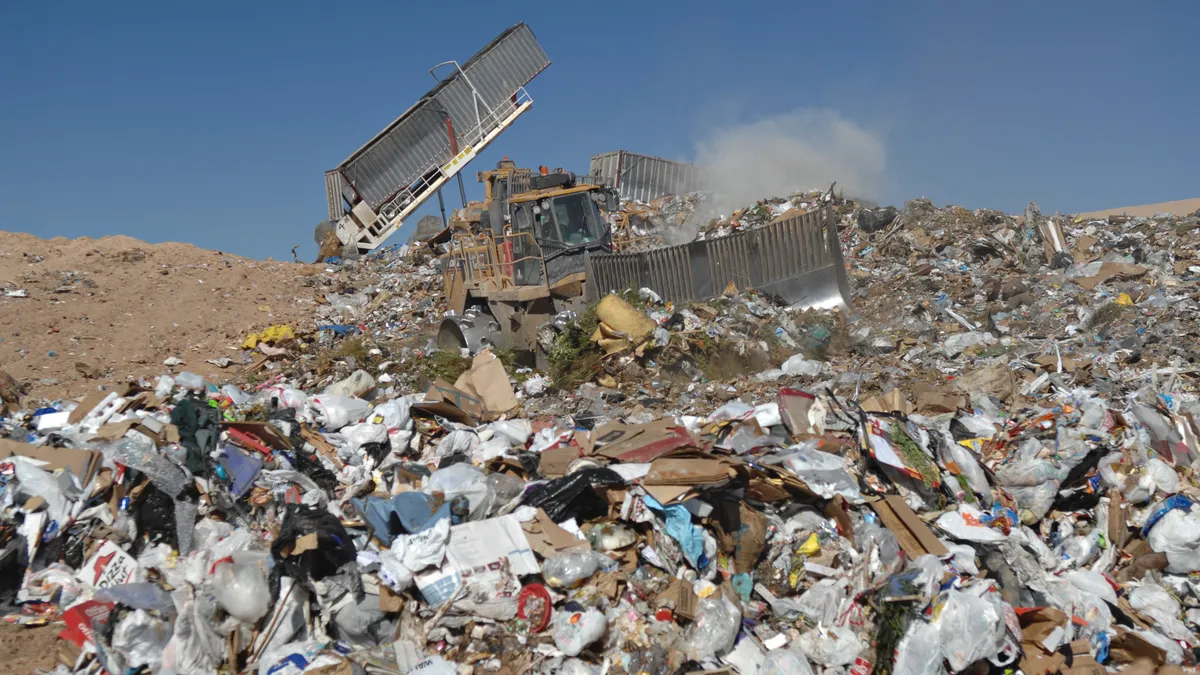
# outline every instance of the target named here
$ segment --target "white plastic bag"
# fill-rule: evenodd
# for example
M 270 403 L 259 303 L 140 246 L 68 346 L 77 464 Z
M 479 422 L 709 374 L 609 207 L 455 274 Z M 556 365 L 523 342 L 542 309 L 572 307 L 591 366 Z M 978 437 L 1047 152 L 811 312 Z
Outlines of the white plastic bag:
M 152 666 L 160 662 L 163 652 L 174 633 L 171 624 L 154 616 L 142 609 L 138 609 L 125 615 L 115 627 L 112 636 L 111 643 L 112 649 L 124 656 L 126 669 L 135 669 L 141 666 Z
M 813 492 L 824 498 L 830 498 L 839 495 L 853 503 L 862 503 L 864 499 L 858 488 L 857 482 L 847 469 L 842 457 L 816 449 L 815 443 L 805 442 L 793 447 L 789 455 L 783 462 L 783 466 L 803 480 Z
M 329 386 L 324 390 L 323 395 L 336 395 L 346 397 L 360 397 L 370 392 L 375 386 L 375 380 L 368 372 L 359 369 L 346 378 Z
M 966 591 L 950 590 L 934 624 L 937 628 L 942 651 L 954 672 L 959 672 L 975 661 L 995 655 L 1002 647 L 1006 630 L 999 601 L 992 592 L 980 597 Z
M 459 463 L 433 472 L 423 490 L 427 494 L 441 492 L 447 502 L 460 495 L 465 496 L 470 502 L 470 519 L 474 520 L 483 518 L 494 499 L 494 494 L 484 473 L 470 464 Z
M 220 605 L 233 617 L 248 624 L 254 624 L 266 614 L 271 599 L 264 570 L 256 563 L 226 563 L 218 564 L 213 576 L 213 593 Z
M 564 611 L 555 612 L 552 624 L 552 633 L 555 644 L 566 656 L 577 656 L 588 646 L 603 636 L 607 627 L 607 622 L 604 614 L 594 609 L 588 609 L 581 613 L 575 613 Z
M 844 583 L 831 579 L 822 579 L 813 585 L 798 598 L 797 603 L 801 612 L 815 622 L 824 625 L 831 625 L 837 620 L 841 607 L 847 596 Z
M 1101 598 L 1113 605 L 1118 604 L 1117 594 L 1105 579 L 1104 575 L 1099 572 L 1087 570 L 1075 570 L 1061 575 L 1073 585 L 1084 592 Z
M 1166 553 L 1168 558 L 1167 572 L 1175 574 L 1183 574 L 1200 570 L 1200 515 L 1195 511 L 1184 511 L 1180 509 L 1174 509 L 1169 511 L 1153 526 L 1148 534 L 1147 540 L 1152 550 Z
M 389 441 L 388 428 L 380 424 L 362 423 L 345 426 L 339 432 L 347 442 L 347 449 L 352 453 L 356 452 L 364 445 L 370 443 L 381 443 Z
M 396 430 L 411 430 L 413 426 L 411 415 L 411 403 L 408 398 L 398 398 L 377 405 L 370 420 L 374 423 L 381 424 L 388 428 L 389 432 Z
M 803 354 L 796 354 L 786 360 L 781 367 L 785 375 L 792 376 L 804 376 L 815 377 L 821 374 L 824 365 L 821 361 L 810 360 L 806 359 Z
M 589 549 L 567 550 L 544 561 L 542 567 L 542 575 L 548 585 L 555 588 L 574 588 L 580 585 L 603 567 L 610 567 L 614 565 L 613 561 L 601 553 Z
M 689 658 L 700 661 L 725 653 L 733 647 L 742 619 L 740 608 L 724 598 L 710 597 L 698 601 L 696 618 L 685 640 L 685 652 Z
M 892 671 L 894 675 L 941 675 L 946 672 L 943 664 L 944 658 L 941 647 L 938 628 L 922 620 L 915 620 L 910 625 L 906 633 L 898 643 L 895 652 L 895 660 Z
M 349 424 L 357 423 L 365 418 L 371 412 L 370 404 L 366 401 L 361 399 L 342 396 L 322 394 L 311 398 L 311 402 L 318 414 L 318 419 L 327 431 L 337 431 Z
M 531 424 L 528 420 L 520 419 L 493 422 L 490 427 L 495 433 L 498 438 L 503 438 L 510 446 L 515 447 L 523 448 L 533 433 Z
M 814 675 L 811 667 L 804 653 L 798 649 L 781 648 L 768 652 L 759 670 L 759 675 Z
M 801 635 L 797 641 L 798 645 L 811 660 L 815 663 L 827 666 L 844 666 L 853 663 L 863 646 L 853 630 L 843 626 L 834 626 L 824 630 L 820 629 L 810 631 Z

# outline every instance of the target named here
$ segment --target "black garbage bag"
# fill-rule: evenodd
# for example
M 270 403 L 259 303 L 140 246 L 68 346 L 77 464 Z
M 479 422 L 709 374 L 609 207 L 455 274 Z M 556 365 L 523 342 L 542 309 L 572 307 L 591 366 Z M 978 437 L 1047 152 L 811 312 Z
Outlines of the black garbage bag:
M 280 532 L 271 547 L 271 553 L 276 563 L 272 576 L 279 570 L 288 576 L 298 580 L 320 580 L 337 572 L 338 568 L 356 559 L 356 549 L 350 536 L 335 516 L 321 509 L 300 504 L 288 504 Z M 316 547 L 297 554 L 293 553 L 298 539 L 314 533 L 317 539 Z M 272 585 L 277 587 L 277 579 L 272 579 Z
M 164 542 L 173 547 L 177 547 L 177 537 L 175 511 L 175 503 L 171 496 L 161 490 L 151 482 L 143 494 L 140 503 L 137 508 L 137 516 L 136 520 L 139 526 L 139 534 L 147 537 L 151 545 Z
M 179 429 L 180 443 L 187 451 L 186 467 L 194 474 L 201 474 L 205 468 L 205 459 L 215 450 L 220 433 L 220 412 L 199 400 L 193 395 L 189 395 L 177 404 L 171 414 L 171 423 Z
M 561 522 L 573 517 L 584 520 L 605 515 L 608 509 L 607 503 L 596 494 L 593 488 L 625 485 L 625 481 L 618 473 L 606 468 L 594 468 L 582 470 L 535 487 L 524 496 L 521 504 L 542 508 L 553 522 Z
M 892 206 L 872 209 L 866 208 L 860 210 L 857 215 L 857 223 L 859 228 L 865 232 L 877 232 L 889 226 L 896 218 L 899 214 L 899 210 Z

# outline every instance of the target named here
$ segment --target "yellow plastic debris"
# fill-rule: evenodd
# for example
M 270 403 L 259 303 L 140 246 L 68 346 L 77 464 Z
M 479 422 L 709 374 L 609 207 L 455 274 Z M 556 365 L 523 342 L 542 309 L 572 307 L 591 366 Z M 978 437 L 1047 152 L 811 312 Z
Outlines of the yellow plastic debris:
M 1132 306 L 1133 304 L 1132 298 L 1126 293 L 1120 293 L 1116 301 L 1117 305 L 1128 306 Z
M 591 341 L 596 342 L 608 355 L 628 349 L 639 343 L 652 333 L 657 324 L 652 320 L 620 297 L 614 294 L 609 294 L 597 306 L 596 313 L 600 325 L 591 337 Z
M 812 557 L 816 555 L 820 552 L 820 547 L 818 538 L 815 532 L 808 537 L 808 539 L 799 547 L 799 552 L 807 557 Z
M 270 344 L 274 344 L 296 338 L 293 328 L 289 325 L 282 324 L 271 326 L 259 333 L 250 333 L 242 344 L 242 349 L 254 349 L 260 342 Z

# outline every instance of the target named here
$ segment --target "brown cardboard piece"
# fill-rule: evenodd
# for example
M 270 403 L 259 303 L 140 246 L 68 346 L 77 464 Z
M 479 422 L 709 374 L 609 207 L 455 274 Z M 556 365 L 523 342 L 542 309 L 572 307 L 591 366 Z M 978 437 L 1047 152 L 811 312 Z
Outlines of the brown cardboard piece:
M 1166 660 L 1166 653 L 1143 638 L 1132 632 L 1121 629 L 1116 637 L 1111 639 L 1109 652 L 1111 661 L 1116 664 L 1130 663 L 1143 659 L 1149 660 L 1157 666 L 1163 665 Z
M 777 398 L 781 417 L 788 431 L 794 435 L 815 433 L 808 419 L 809 412 L 816 400 L 814 395 L 798 389 L 785 387 L 780 389 Z
M 688 619 L 694 619 L 697 612 L 698 598 L 695 593 L 693 585 L 691 581 L 684 579 L 679 579 L 677 589 L 674 612 L 676 615 Z
M 157 445 L 162 446 L 168 442 L 165 433 L 157 433 L 137 419 L 105 424 L 96 432 L 96 437 L 106 440 L 113 441 L 123 438 L 130 431 L 136 431 L 151 439 Z
M 68 416 L 68 423 L 72 425 L 77 424 L 89 413 L 97 407 L 110 392 L 102 390 L 91 391 Z
M 1092 290 L 1098 285 L 1114 278 L 1127 279 L 1134 279 L 1143 276 L 1148 272 L 1149 268 L 1127 263 L 1105 262 L 1100 265 L 1096 275 L 1089 277 L 1084 277 L 1073 279 L 1077 284 L 1086 290 Z
M 1024 612 L 1019 615 L 1023 656 L 1020 662 L 1020 668 L 1028 675 L 1045 675 L 1062 671 L 1066 666 L 1066 658 L 1061 652 L 1046 650 L 1045 640 L 1058 628 L 1066 626 L 1068 620 L 1065 612 L 1055 608 L 1043 607 Z
M 917 412 L 937 414 L 955 412 L 962 404 L 962 397 L 957 394 L 948 392 L 936 386 L 924 383 L 918 383 L 912 388 L 916 399 L 915 408 Z
M 414 415 L 435 416 L 442 417 L 454 422 L 477 426 L 484 415 L 483 403 L 480 399 L 461 390 L 440 378 L 431 384 L 423 402 L 412 404 L 411 409 Z
M 647 494 L 663 505 L 667 505 L 679 500 L 693 492 L 693 486 L 687 485 L 651 485 L 643 487 Z
M 487 416 L 500 416 L 517 408 L 519 404 L 502 363 L 490 350 L 484 350 L 474 357 L 471 367 L 458 378 L 454 384 L 455 388 L 479 400 Z
M 569 532 L 552 521 L 542 509 L 538 509 L 536 517 L 532 520 L 521 524 L 531 548 L 545 559 L 569 550 L 591 548 L 587 541 L 579 539 Z
M 678 425 L 672 420 L 661 420 L 652 423 L 639 425 L 629 425 L 614 422 L 606 424 L 593 431 L 591 440 L 595 445 L 594 454 L 631 463 L 651 462 L 658 457 L 677 450 L 690 447 L 694 448 L 700 445 L 687 429 Z
M 1106 675 L 1106 668 L 1097 662 L 1090 653 L 1088 640 L 1078 640 L 1070 643 L 1070 649 L 1072 653 L 1072 661 L 1069 669 L 1064 672 L 1068 675 Z
M 736 477 L 736 472 L 729 461 L 713 457 L 660 457 L 652 462 L 649 473 L 642 480 L 643 485 L 671 485 L 692 486 L 707 485 L 724 481 Z
M 879 396 L 872 396 L 861 403 L 862 409 L 867 412 L 890 413 L 894 412 L 908 414 L 912 412 L 912 407 L 905 398 L 902 392 L 898 389 L 893 389 L 888 392 Z
M 997 363 L 979 369 L 973 370 L 954 380 L 955 387 L 966 394 L 981 393 L 993 396 L 1002 401 L 1010 401 L 1017 393 L 1016 381 L 1012 372 L 1006 363 Z
M 38 446 L 0 438 L 0 460 L 16 455 L 27 457 L 45 462 L 44 470 L 51 472 L 60 469 L 69 469 L 86 486 L 90 481 L 99 466 L 102 457 L 100 453 L 87 450 Z
M 899 496 L 889 495 L 870 504 L 884 525 L 895 535 L 901 547 L 910 559 L 926 554 L 941 556 L 947 555 L 948 551 L 932 531 Z
M 566 475 L 571 464 L 578 460 L 581 456 L 579 448 L 569 445 L 559 445 L 543 451 L 540 456 L 538 470 L 548 478 L 558 478 Z
M 396 593 L 384 584 L 379 584 L 379 602 L 380 610 L 387 613 L 398 612 L 402 610 L 404 606 L 405 600 L 404 596 Z

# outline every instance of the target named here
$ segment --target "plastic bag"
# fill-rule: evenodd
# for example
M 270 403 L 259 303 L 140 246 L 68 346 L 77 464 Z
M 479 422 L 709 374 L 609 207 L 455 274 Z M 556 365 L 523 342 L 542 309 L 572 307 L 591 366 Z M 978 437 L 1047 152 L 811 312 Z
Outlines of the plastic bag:
M 815 675 L 804 653 L 797 649 L 787 649 L 781 648 L 768 652 L 758 671 L 760 675 Z
M 1115 591 L 1100 572 L 1085 570 L 1074 570 L 1061 576 L 1083 592 L 1097 596 L 1113 605 L 1118 605 L 1118 600 Z
M 388 549 L 380 553 L 381 574 L 394 590 L 401 591 L 411 586 L 414 575 L 428 567 L 442 565 L 450 535 L 451 519 L 447 517 L 437 519 L 432 526 L 416 534 L 396 536 Z
M 700 661 L 725 653 L 733 647 L 742 619 L 740 609 L 731 602 L 723 598 L 709 597 L 700 600 L 697 604 L 696 618 L 685 640 L 685 653 L 690 658 Z
M 459 453 L 471 453 L 480 443 L 480 439 L 474 431 L 469 429 L 455 429 L 441 439 L 435 451 L 436 457 L 442 458 Z
M 158 611 L 166 613 L 173 613 L 175 609 L 169 594 L 156 584 L 145 582 L 119 585 L 100 589 L 94 594 L 94 599 L 103 602 L 112 602 L 136 609 Z
M 996 343 L 996 338 L 990 333 L 986 332 L 970 331 L 972 332 L 958 333 L 947 337 L 942 346 L 942 350 L 945 355 L 951 357 L 955 357 L 970 348 L 976 346 L 984 346 Z
M 323 391 L 321 395 L 333 395 L 345 397 L 360 397 L 368 393 L 375 388 L 375 380 L 368 372 L 359 369 L 346 378 L 330 385 Z
M 569 550 L 551 558 L 547 558 L 542 565 L 542 575 L 548 585 L 557 588 L 574 588 L 579 586 L 603 567 L 612 567 L 616 564 L 605 555 L 589 549 Z
M 208 384 L 203 376 L 190 372 L 185 371 L 175 376 L 175 385 L 181 388 L 194 390 L 204 392 L 207 388 Z
M 433 472 L 423 490 L 426 494 L 443 493 L 447 502 L 460 495 L 467 498 L 470 503 L 470 520 L 478 520 L 484 518 L 487 510 L 496 498 L 487 477 L 483 472 L 469 464 L 459 463 Z
M 1166 553 L 1168 560 L 1167 572 L 1175 574 L 1184 574 L 1200 570 L 1200 515 L 1178 509 L 1171 509 L 1166 513 L 1151 527 L 1147 540 L 1152 550 Z
M 960 672 L 973 662 L 995 655 L 1002 647 L 1006 630 L 998 598 L 976 596 L 964 591 L 950 590 L 945 595 L 942 607 L 934 624 L 937 628 L 941 649 L 953 672 Z
M 601 638 L 606 633 L 607 621 L 604 614 L 594 609 L 588 609 L 582 612 L 557 611 L 552 622 L 552 633 L 555 644 L 566 656 L 577 656 L 589 645 Z
M 796 354 L 786 360 L 781 367 L 785 375 L 792 376 L 803 376 L 816 377 L 821 374 L 824 365 L 821 361 L 810 360 L 806 359 L 803 354 Z
M 940 675 L 945 672 L 938 628 L 922 620 L 916 620 L 911 623 L 907 631 L 896 646 L 892 675 Z
M 223 395 L 229 398 L 232 403 L 236 408 L 244 405 L 250 401 L 252 397 L 242 391 L 234 385 L 230 384 L 225 384 L 220 390 Z
M 801 612 L 815 622 L 824 625 L 832 625 L 837 620 L 841 606 L 846 598 L 845 584 L 831 579 L 822 579 L 813 585 L 799 597 L 797 602 Z
M 531 424 L 528 420 L 520 419 L 515 420 L 506 420 L 494 422 L 490 426 L 497 436 L 507 441 L 510 446 L 523 448 L 533 433 Z
M 14 464 L 15 474 L 19 488 L 18 492 L 27 497 L 39 496 L 44 498 L 47 504 L 47 512 L 50 520 L 65 525 L 71 506 L 71 497 L 76 494 L 69 478 L 61 474 L 59 479 L 37 466 L 33 461 L 18 455 L 4 460 Z
M 254 624 L 267 613 L 270 603 L 270 596 L 265 575 L 261 567 L 253 563 L 238 564 L 226 562 L 218 565 L 213 576 L 213 593 L 220 605 L 232 616 L 248 624 Z
M 349 424 L 356 423 L 365 418 L 371 412 L 370 404 L 366 401 L 361 399 L 342 396 L 320 394 L 322 395 L 312 397 L 311 401 L 318 414 L 318 419 L 327 431 L 336 431 Z
M 181 468 L 159 453 L 153 441 L 141 433 L 131 432 L 125 437 L 103 448 L 102 452 L 107 459 L 144 473 L 156 487 L 172 498 L 178 496 L 186 486 L 192 483 L 192 477 Z
M 1175 470 L 1169 465 L 1157 458 L 1150 458 L 1145 465 L 1146 473 L 1151 476 L 1158 491 L 1168 494 L 1176 492 L 1178 488 L 1179 478 Z
M 802 634 L 797 641 L 799 648 L 815 663 L 827 666 L 842 666 L 852 664 L 863 646 L 853 630 L 843 626 L 834 626 L 824 630 L 818 629 Z
M 394 430 L 411 430 L 413 426 L 411 415 L 411 402 L 406 398 L 399 398 L 379 404 L 375 408 L 370 420 L 371 422 L 384 425 L 390 433 Z
M 384 425 L 368 423 L 347 425 L 338 432 L 346 439 L 348 449 L 352 452 L 356 452 L 364 445 L 370 443 L 383 443 L 388 441 L 388 428 Z
M 853 476 L 846 469 L 845 461 L 842 457 L 815 449 L 816 442 L 808 441 L 793 447 L 791 453 L 783 462 L 783 466 L 801 478 L 813 492 L 826 499 L 839 495 L 853 503 L 861 503 L 864 499 Z
M 173 634 L 173 628 L 171 624 L 150 614 L 142 609 L 138 609 L 125 615 L 115 627 L 111 639 L 111 648 L 123 656 L 125 668 L 136 669 L 142 666 L 151 666 L 160 662 L 164 651 Z
M 1157 630 L 1173 640 L 1191 641 L 1192 633 L 1184 623 L 1177 618 L 1180 610 L 1180 604 L 1173 596 L 1160 586 L 1147 582 L 1133 588 L 1128 595 L 1130 605 L 1136 610 L 1154 620 L 1154 624 Z

